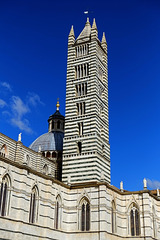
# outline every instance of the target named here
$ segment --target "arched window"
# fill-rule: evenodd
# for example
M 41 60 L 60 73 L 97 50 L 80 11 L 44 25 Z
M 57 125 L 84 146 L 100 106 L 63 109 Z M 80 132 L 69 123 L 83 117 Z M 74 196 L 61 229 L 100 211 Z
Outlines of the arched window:
M 131 236 L 136 236 L 140 235 L 140 221 L 139 210 L 137 206 L 135 205 L 137 204 L 132 203 L 130 211 L 130 227 L 131 231 L 129 232 L 131 232 Z
M 6 216 L 8 213 L 9 208 L 10 194 L 10 176 L 9 178 L 8 174 L 4 176 L 2 180 L 0 191 L 0 215 L 2 216 Z
M 48 174 L 48 167 L 46 163 L 43 168 L 43 172 L 44 174 Z
M 37 222 L 38 212 L 38 200 L 39 198 L 38 189 L 35 185 L 32 189 L 31 197 L 30 202 L 30 208 L 29 217 L 29 221 L 30 223 L 34 223 Z
M 62 209 L 62 201 L 60 196 L 58 195 L 56 199 L 55 212 L 55 227 L 56 229 L 60 229 L 61 225 L 61 219 L 62 215 L 61 217 L 62 211 L 61 207 Z
M 90 204 L 88 200 L 89 199 L 84 198 L 81 202 L 81 230 L 84 231 L 89 231 L 90 229 Z
M 0 151 L 0 155 L 2 155 L 4 157 L 8 157 L 8 149 L 6 144 L 5 144 L 1 147 Z
M 116 208 L 115 203 L 116 202 L 112 201 L 112 210 L 111 214 L 112 226 L 112 233 L 116 233 Z
M 48 151 L 46 155 L 47 158 L 50 158 L 50 152 Z

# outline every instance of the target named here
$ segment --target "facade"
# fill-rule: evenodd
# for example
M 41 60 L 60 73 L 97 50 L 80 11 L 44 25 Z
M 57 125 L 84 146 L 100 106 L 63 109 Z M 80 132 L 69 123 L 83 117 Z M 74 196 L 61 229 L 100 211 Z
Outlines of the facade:
M 104 34 L 101 42 L 98 40 L 95 19 L 91 28 L 88 18 L 86 24 L 78 39 L 75 39 L 73 26 L 69 35 L 68 46 L 67 79 L 66 99 L 65 128 L 64 127 L 64 118 L 59 111 L 59 103 L 57 103 L 57 109 L 55 113 L 49 117 L 48 124 L 49 122 L 48 132 L 42 135 L 31 144 L 29 148 L 24 146 L 19 135 L 18 142 L 0 133 L 0 239 L 7 240 L 21 239 L 30 240 L 59 240 L 63 239 L 68 240 L 76 239 L 95 240 L 146 239 L 160 239 L 160 203 L 159 190 L 151 191 L 147 190 L 146 181 L 144 181 L 144 189 L 139 191 L 133 192 L 127 191 L 123 189 L 122 182 L 120 189 L 115 187 L 110 184 L 110 156 L 109 143 L 108 100 L 107 55 L 107 46 Z M 63 140 L 63 130 L 64 132 L 64 143 Z

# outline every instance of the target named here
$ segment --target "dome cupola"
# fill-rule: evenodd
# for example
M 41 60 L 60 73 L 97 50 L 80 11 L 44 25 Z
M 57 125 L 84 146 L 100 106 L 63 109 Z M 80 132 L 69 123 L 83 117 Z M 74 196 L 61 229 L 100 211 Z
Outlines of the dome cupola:
M 56 131 L 60 132 L 64 132 L 64 123 L 65 119 L 63 115 L 61 115 L 61 113 L 59 111 L 60 103 L 59 105 L 59 100 L 57 100 L 57 104 L 56 105 L 57 109 L 55 113 L 49 117 L 48 122 L 49 126 L 48 124 L 48 132 Z
M 55 162 L 55 166 L 56 170 L 55 174 L 56 178 L 57 179 L 61 181 L 62 171 L 62 158 L 63 144 L 64 130 L 64 126 L 65 118 L 59 111 L 59 106 L 60 108 L 59 101 L 57 101 L 57 105 L 56 106 L 57 108 L 55 113 L 49 117 L 48 122 L 49 123 L 48 132 L 38 137 L 29 147 L 30 148 L 35 151 L 37 152 L 41 152 L 43 156 L 44 156 Z

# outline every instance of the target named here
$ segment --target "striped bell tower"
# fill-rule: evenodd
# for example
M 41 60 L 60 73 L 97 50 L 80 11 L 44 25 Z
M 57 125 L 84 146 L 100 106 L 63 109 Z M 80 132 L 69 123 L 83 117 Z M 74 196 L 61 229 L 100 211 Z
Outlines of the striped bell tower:
M 62 181 L 66 183 L 78 183 L 96 181 L 104 181 L 110 183 L 110 156 L 109 133 L 108 104 L 108 80 L 107 57 L 107 45 L 104 32 L 101 42 L 98 38 L 98 33 L 95 20 L 95 18 L 91 27 L 90 23 L 88 18 L 84 28 L 76 40 L 75 38 L 73 26 L 72 27 L 68 39 L 67 77 L 66 94 L 65 130 L 65 133 L 63 147 L 63 160 Z

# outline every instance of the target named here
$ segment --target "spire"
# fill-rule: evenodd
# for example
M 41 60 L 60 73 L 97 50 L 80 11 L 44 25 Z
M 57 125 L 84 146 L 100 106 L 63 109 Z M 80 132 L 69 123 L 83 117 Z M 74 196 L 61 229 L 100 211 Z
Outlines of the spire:
M 107 44 L 106 39 L 104 31 L 103 34 L 101 44 L 104 50 L 107 52 Z
M 104 31 L 103 33 L 102 39 L 101 43 L 106 43 L 106 39 Z
M 86 25 L 90 25 L 89 18 L 88 16 L 87 19 L 85 26 Z
M 70 36 L 76 36 L 74 34 L 74 30 L 73 25 L 72 25 L 69 35 Z
M 95 21 L 95 17 L 93 20 L 92 29 L 96 29 L 97 30 L 96 22 Z
M 95 39 L 96 38 L 97 40 L 98 34 L 97 28 L 96 24 L 95 19 L 94 17 L 92 26 L 91 31 L 91 39 Z
M 59 111 L 60 104 L 59 103 L 59 97 L 57 100 L 56 108 L 57 106 L 57 111 Z
M 75 38 L 73 25 L 72 25 L 68 38 L 68 45 L 73 45 L 75 42 Z
M 77 43 L 80 42 L 86 41 L 90 40 L 91 28 L 90 21 L 89 23 L 89 19 L 88 17 L 84 28 L 78 37 L 76 41 Z

